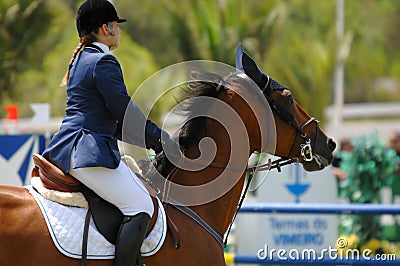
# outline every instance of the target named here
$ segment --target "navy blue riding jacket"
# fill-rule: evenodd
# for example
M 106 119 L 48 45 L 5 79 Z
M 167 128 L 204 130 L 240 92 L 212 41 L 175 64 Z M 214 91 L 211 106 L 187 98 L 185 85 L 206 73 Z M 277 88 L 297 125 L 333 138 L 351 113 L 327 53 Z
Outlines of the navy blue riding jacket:
M 83 49 L 76 59 L 70 71 L 70 76 L 67 86 L 67 101 L 66 112 L 59 130 L 53 137 L 42 155 L 61 169 L 64 173 L 68 173 L 72 154 L 74 159 L 73 168 L 92 167 L 99 167 L 116 168 L 120 161 L 120 154 L 116 140 L 122 140 L 122 134 L 125 142 L 143 147 L 158 147 L 161 132 L 160 128 L 146 118 L 139 108 L 133 103 L 127 92 L 119 62 L 113 55 L 105 53 L 98 47 L 93 45 Z M 129 113 L 124 123 L 124 118 L 127 108 Z

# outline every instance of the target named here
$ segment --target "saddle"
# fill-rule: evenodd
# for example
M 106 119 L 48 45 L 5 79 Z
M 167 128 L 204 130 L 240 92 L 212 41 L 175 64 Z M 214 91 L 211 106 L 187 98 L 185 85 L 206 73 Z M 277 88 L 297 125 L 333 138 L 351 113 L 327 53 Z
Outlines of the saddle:
M 84 196 L 89 206 L 89 210 L 93 218 L 94 223 L 99 231 L 110 243 L 115 244 L 118 231 L 123 218 L 122 212 L 114 205 L 106 201 L 71 175 L 65 173 L 42 156 L 34 153 L 33 160 L 35 165 L 32 171 L 32 177 L 36 176 L 40 177 L 44 187 L 48 189 L 64 192 L 81 192 Z M 158 208 L 156 199 L 152 198 L 155 210 Z M 152 219 L 149 229 L 150 231 L 153 227 L 156 219 Z M 154 215 L 158 215 L 156 211 Z
M 38 154 L 33 154 L 33 159 L 35 166 L 32 172 L 32 176 L 39 176 L 45 188 L 58 191 L 65 192 L 80 192 L 83 185 L 76 179 L 72 176 L 68 174 L 63 173 L 59 168 L 55 166 L 47 160 L 42 156 Z

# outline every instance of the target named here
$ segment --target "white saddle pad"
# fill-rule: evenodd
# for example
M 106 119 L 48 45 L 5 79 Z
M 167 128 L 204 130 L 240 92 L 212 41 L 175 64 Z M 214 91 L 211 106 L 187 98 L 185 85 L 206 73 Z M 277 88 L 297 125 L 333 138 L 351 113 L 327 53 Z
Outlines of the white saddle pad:
M 45 198 L 38 193 L 30 186 L 24 187 L 32 194 L 40 208 L 49 230 L 51 236 L 55 245 L 61 253 L 69 257 L 80 259 L 82 252 L 82 243 L 84 223 L 87 209 L 76 207 L 69 207 L 52 201 Z M 141 252 L 142 256 L 150 256 L 156 253 L 161 247 L 165 239 L 167 231 L 166 218 L 166 214 L 160 201 L 158 200 L 159 204 L 157 221 L 153 229 L 144 241 L 141 248 Z M 87 251 L 87 259 L 114 259 L 115 246 L 107 241 L 98 231 L 95 226 L 93 220 L 90 221 Z

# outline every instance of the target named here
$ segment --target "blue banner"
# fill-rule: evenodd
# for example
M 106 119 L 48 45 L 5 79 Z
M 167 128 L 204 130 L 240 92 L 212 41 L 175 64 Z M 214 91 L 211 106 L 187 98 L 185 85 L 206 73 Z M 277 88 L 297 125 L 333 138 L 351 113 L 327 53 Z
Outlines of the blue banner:
M 30 179 L 31 171 L 34 165 L 33 164 L 32 155 L 35 153 L 42 153 L 45 148 L 45 137 L 42 135 L 0 135 L 0 184 L 22 186 L 30 183 Z

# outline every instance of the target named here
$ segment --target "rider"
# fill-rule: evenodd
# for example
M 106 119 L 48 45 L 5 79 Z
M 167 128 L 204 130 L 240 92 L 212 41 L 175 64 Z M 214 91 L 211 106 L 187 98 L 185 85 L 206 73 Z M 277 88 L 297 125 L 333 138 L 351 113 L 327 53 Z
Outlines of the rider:
M 44 157 L 56 165 L 65 173 L 69 173 L 100 196 L 120 209 L 124 217 L 117 236 L 115 255 L 115 265 L 136 265 L 140 254 L 140 248 L 154 210 L 150 195 L 138 179 L 121 160 L 116 140 L 122 140 L 122 131 L 125 112 L 129 107 L 130 113 L 130 124 L 134 124 L 135 130 L 124 131 L 124 138 L 129 139 L 129 143 L 153 149 L 157 153 L 162 152 L 161 134 L 167 134 L 149 120 L 145 116 L 132 101 L 127 92 L 119 62 L 109 51 L 118 47 L 120 40 L 120 31 L 119 24 L 128 21 L 119 17 L 113 4 L 106 0 L 88 0 L 79 7 L 76 18 L 76 25 L 80 40 L 79 44 L 74 52 L 63 82 L 66 86 L 67 98 L 66 114 L 62 122 L 59 132 L 56 133 L 43 153 Z

